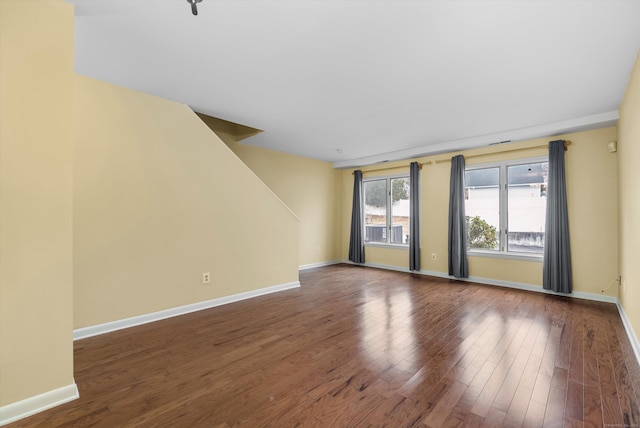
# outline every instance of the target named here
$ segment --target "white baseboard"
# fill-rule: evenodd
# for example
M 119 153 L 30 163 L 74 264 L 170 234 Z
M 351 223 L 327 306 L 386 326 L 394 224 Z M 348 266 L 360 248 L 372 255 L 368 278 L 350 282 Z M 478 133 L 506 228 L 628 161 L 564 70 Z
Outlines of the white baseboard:
M 528 284 L 472 276 L 461 280 L 465 281 L 489 285 L 492 285 L 536 292 L 595 301 L 611 303 L 618 303 L 617 297 L 599 294 L 575 291 L 572 294 L 558 293 L 542 288 L 543 286 Z M 443 272 L 422 270 L 418 271 L 411 271 L 407 268 L 395 266 L 370 263 L 364 263 L 363 266 L 396 271 L 425 275 L 454 280 L 458 279 Z M 344 261 L 344 263 L 358 265 L 348 261 Z
M 118 330 L 165 319 L 219 306 L 264 295 L 300 287 L 300 281 L 292 282 L 259 289 L 214 299 L 151 313 L 97 325 L 75 329 L 73 333 L 74 340 L 78 340 Z
M 626 332 L 633 349 L 637 362 L 640 364 L 640 344 L 638 341 L 638 337 L 635 333 L 623 307 L 618 300 L 617 306 Z
M 0 407 L 0 426 L 8 424 L 60 405 L 79 398 L 77 385 L 74 383 L 69 385 L 52 390 L 20 401 Z
M 302 265 L 299 266 L 299 271 L 315 268 L 328 266 L 340 263 L 343 261 L 339 260 L 333 260 L 335 261 L 320 262 Z
M 524 290 L 537 292 L 547 294 L 583 299 L 587 300 L 611 303 L 617 303 L 617 297 L 600 294 L 574 291 L 570 294 L 556 292 L 542 288 L 542 286 L 498 280 L 476 277 L 470 277 L 464 280 L 472 282 L 505 287 Z

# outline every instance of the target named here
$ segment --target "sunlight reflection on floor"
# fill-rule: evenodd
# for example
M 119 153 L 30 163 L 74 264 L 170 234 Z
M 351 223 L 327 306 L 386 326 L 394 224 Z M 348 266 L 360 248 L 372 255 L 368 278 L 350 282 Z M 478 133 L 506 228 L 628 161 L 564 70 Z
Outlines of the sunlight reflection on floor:
M 413 307 L 410 294 L 407 290 L 398 290 L 391 287 L 382 293 L 367 290 L 363 293 L 365 302 L 360 308 L 362 321 L 361 347 L 372 364 L 381 367 L 387 367 L 392 365 L 402 370 L 414 370 L 414 358 L 409 358 L 418 347 L 415 328 L 413 320 Z

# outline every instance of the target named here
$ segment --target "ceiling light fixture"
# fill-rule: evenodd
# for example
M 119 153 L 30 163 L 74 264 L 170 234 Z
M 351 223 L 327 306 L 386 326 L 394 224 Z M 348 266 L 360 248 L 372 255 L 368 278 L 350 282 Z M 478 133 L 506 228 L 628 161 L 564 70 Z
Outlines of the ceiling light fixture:
M 194 16 L 199 14 L 198 13 L 196 4 L 202 2 L 202 0 L 187 0 L 187 2 L 191 4 L 191 9 Z

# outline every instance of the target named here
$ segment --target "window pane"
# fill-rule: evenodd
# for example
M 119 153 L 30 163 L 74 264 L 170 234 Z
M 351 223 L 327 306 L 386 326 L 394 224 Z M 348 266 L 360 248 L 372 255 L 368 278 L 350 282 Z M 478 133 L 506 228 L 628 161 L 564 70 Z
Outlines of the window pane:
M 545 216 L 546 208 L 546 194 L 548 175 L 548 162 L 520 165 L 507 167 L 508 191 L 508 251 L 535 253 L 543 254 L 544 246 Z
M 387 200 L 386 179 L 364 182 L 365 214 L 365 242 L 387 242 Z
M 472 249 L 482 249 L 499 250 L 499 227 L 500 223 L 499 202 L 499 167 L 465 171 L 465 207 L 468 239 L 467 246 Z
M 409 184 L 410 182 L 408 177 L 391 179 L 392 195 L 392 205 L 391 209 L 392 217 L 390 242 L 395 244 L 408 243 L 409 235 L 409 216 L 410 212 L 409 201 Z

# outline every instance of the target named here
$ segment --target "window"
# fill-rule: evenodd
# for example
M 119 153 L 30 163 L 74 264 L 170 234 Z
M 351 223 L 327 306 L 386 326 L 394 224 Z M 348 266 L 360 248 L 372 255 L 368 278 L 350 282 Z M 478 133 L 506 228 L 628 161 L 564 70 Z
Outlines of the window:
M 364 223 L 365 227 L 364 236 L 365 243 L 375 243 L 401 245 L 408 245 L 409 237 L 409 176 L 391 177 L 363 180 L 365 206 L 364 213 Z
M 539 257 L 543 254 L 546 206 L 546 194 L 548 175 L 548 158 L 537 158 L 535 159 L 519 160 L 483 165 L 475 165 L 467 167 L 465 177 L 465 206 L 467 223 L 468 245 L 470 252 L 501 254 L 526 255 Z

